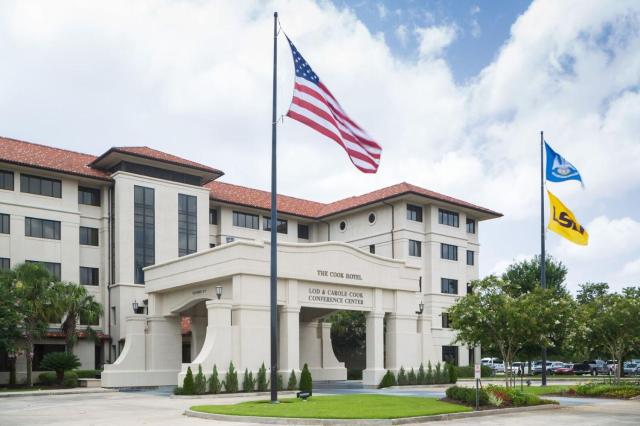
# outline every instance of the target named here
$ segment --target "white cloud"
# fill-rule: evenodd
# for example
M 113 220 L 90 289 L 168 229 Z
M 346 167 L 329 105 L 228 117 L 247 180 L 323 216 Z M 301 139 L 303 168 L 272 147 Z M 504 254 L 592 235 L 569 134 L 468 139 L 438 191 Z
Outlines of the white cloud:
M 478 38 L 482 35 L 482 30 L 476 16 L 479 14 L 481 9 L 478 5 L 475 5 L 470 8 L 469 13 L 471 17 L 469 25 L 470 26 L 471 34 L 473 38 Z
M 406 45 L 409 40 L 409 32 L 407 28 L 404 24 L 400 24 L 400 25 L 396 27 L 395 32 L 394 32 L 397 39 L 400 41 L 401 45 L 406 46 Z
M 378 15 L 381 20 L 384 20 L 386 17 L 388 13 L 388 11 L 384 4 L 380 3 L 378 3 L 376 7 L 377 7 Z
M 421 58 L 431 59 L 441 55 L 445 48 L 451 44 L 455 40 L 457 33 L 456 27 L 453 25 L 444 25 L 440 26 L 433 26 L 422 28 L 418 28 L 415 30 L 419 40 L 419 53 Z
M 627 193 L 640 187 L 640 92 L 640 5 L 635 1 L 572 1 L 536 0 L 512 26 L 510 36 L 491 63 L 472 80 L 462 85 L 456 83 L 443 54 L 459 33 L 454 25 L 431 26 L 417 30 L 419 55 L 416 61 L 395 57 L 383 38 L 371 33 L 350 9 L 341 9 L 326 1 L 296 0 L 265 2 L 153 0 L 100 2 L 15 0 L 0 2 L 0 49 L 4 58 L 0 73 L 0 134 L 97 154 L 114 145 L 148 145 L 224 169 L 226 181 L 268 189 L 269 175 L 272 38 L 272 11 L 278 9 L 283 28 L 349 113 L 384 146 L 379 174 L 370 177 L 353 168 L 340 148 L 302 125 L 286 119 L 279 129 L 279 188 L 283 193 L 322 200 L 333 200 L 405 180 L 506 213 L 491 233 L 483 234 L 483 252 L 493 252 L 490 265 L 536 248 L 535 233 L 527 240 L 498 232 L 499 226 L 535 230 L 539 212 L 539 131 L 543 129 L 550 143 L 581 170 L 587 189 L 565 184 L 553 189 L 583 222 L 599 216 L 639 221 L 630 213 L 608 212 L 607 205 L 628 205 Z M 278 114 L 286 112 L 292 91 L 292 65 L 287 45 L 281 37 L 279 47 Z M 610 280 L 637 256 L 603 266 L 592 273 Z M 593 243 L 601 254 L 611 249 L 597 243 L 598 222 L 589 223 Z M 400 25 L 395 35 L 401 43 L 414 34 Z M 578 263 L 583 255 L 567 249 L 560 254 Z

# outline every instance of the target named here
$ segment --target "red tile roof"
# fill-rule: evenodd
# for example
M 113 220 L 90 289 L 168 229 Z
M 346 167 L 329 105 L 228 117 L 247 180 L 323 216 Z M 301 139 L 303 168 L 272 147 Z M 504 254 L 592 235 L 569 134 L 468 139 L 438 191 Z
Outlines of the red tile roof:
M 311 218 L 321 218 L 356 208 L 383 201 L 402 195 L 412 194 L 474 210 L 496 217 L 503 215 L 489 209 L 404 182 L 365 194 L 351 197 L 327 204 L 282 195 L 278 195 L 278 210 L 283 213 Z M 211 190 L 211 198 L 219 201 L 266 210 L 270 210 L 270 192 L 245 187 L 221 182 L 214 181 L 204 185 Z
M 92 165 L 111 153 L 116 152 L 157 160 L 181 166 L 185 166 L 220 175 L 224 174 L 222 171 L 196 162 L 189 160 L 144 146 L 138 146 L 136 147 L 113 147 L 92 162 Z
M 0 137 L 0 161 L 26 166 L 72 174 L 76 175 L 109 180 L 109 176 L 106 172 L 92 168 L 88 165 L 97 157 L 90 155 L 76 152 L 8 138 Z

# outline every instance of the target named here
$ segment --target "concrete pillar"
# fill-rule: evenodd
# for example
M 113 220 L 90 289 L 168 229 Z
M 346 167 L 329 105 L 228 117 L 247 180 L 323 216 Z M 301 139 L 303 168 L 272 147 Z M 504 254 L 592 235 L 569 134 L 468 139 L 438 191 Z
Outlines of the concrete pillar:
M 300 371 L 300 306 L 281 306 L 279 313 L 279 353 L 278 357 L 279 363 L 279 369 L 285 383 L 287 382 L 291 370 Z M 269 365 L 266 361 L 264 365 Z
M 197 366 L 201 365 L 204 373 L 208 375 L 213 371 L 213 365 L 215 364 L 219 371 L 226 371 L 232 358 L 232 348 L 231 313 L 232 305 L 218 300 L 211 300 L 206 302 L 206 306 L 208 315 L 206 330 L 206 335 L 201 349 L 191 364 L 184 364 L 180 375 L 179 384 L 186 373 L 187 367 L 190 366 L 197 372 Z
M 386 368 L 397 372 L 402 366 L 406 370 L 419 367 L 419 353 L 417 327 L 417 315 L 410 315 L 390 314 L 387 319 L 386 348 L 387 363 Z
M 306 363 L 310 369 L 314 369 L 318 370 L 322 368 L 322 346 L 321 335 L 319 331 L 319 321 L 310 321 L 312 322 L 300 323 L 300 357 L 299 366 L 302 366 Z
M 246 304 L 239 305 L 234 305 L 232 309 L 232 335 L 233 347 L 232 358 L 237 369 L 242 372 L 247 368 L 251 371 L 257 371 L 263 363 L 268 366 L 270 362 L 270 306 Z
M 344 363 L 338 361 L 334 352 L 331 339 L 331 323 L 326 323 L 324 322 L 320 324 L 321 330 L 322 362 L 322 371 L 312 376 L 317 377 L 321 380 L 347 380 L 347 372 Z
M 384 364 L 384 312 L 375 311 L 367 313 L 366 324 L 366 368 L 363 372 L 363 384 L 369 386 L 377 386 L 385 373 Z
M 418 319 L 418 329 L 420 336 L 420 342 L 421 346 L 420 355 L 420 364 L 421 362 L 426 369 L 427 362 L 434 359 L 434 354 L 432 353 L 433 343 L 433 336 L 431 330 L 431 321 L 430 316 L 422 314 Z
M 157 315 L 148 315 L 147 348 L 147 369 L 162 372 L 172 373 L 174 383 L 176 375 L 180 370 L 181 362 L 181 352 L 182 342 L 180 318 L 178 315 L 167 316 Z

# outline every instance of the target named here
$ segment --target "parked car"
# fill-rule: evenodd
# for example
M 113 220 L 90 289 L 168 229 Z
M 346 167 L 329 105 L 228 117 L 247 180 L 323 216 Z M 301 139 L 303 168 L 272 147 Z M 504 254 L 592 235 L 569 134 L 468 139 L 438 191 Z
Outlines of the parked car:
M 563 363 L 563 365 L 553 370 L 553 374 L 560 375 L 570 375 L 574 374 L 574 364 L 570 363 Z
M 640 374 L 640 364 L 635 363 L 631 362 L 625 362 L 623 366 L 623 374 L 626 375 L 636 375 Z
M 481 365 L 483 365 L 491 368 L 494 372 L 495 373 L 504 373 L 505 369 L 504 364 L 502 360 L 498 358 L 482 358 L 481 361 Z
M 516 374 L 519 374 L 524 371 L 525 374 L 528 374 L 528 366 L 526 362 L 513 362 L 512 365 L 512 369 L 511 371 Z
M 609 374 L 609 367 L 605 361 L 603 360 L 589 360 L 591 361 L 586 361 L 590 366 L 592 370 L 591 373 L 592 375 L 605 374 Z
M 608 369 L 607 373 L 611 375 L 614 375 L 616 370 L 618 367 L 618 361 L 616 360 L 607 360 L 607 369 Z
M 533 374 L 535 375 L 542 374 L 542 361 L 536 361 L 533 365 Z M 552 365 L 551 361 L 547 361 L 546 363 L 546 367 L 547 373 L 550 373 L 551 363 Z
M 549 368 L 548 366 L 548 370 L 550 370 L 550 374 L 555 374 L 557 369 L 565 367 L 565 362 L 551 361 L 551 364 Z
M 574 363 L 573 366 L 572 371 L 573 369 L 572 374 L 579 375 L 584 375 L 586 374 L 591 375 L 595 375 L 592 366 L 588 363 L 590 362 L 585 361 L 585 362 L 578 363 Z

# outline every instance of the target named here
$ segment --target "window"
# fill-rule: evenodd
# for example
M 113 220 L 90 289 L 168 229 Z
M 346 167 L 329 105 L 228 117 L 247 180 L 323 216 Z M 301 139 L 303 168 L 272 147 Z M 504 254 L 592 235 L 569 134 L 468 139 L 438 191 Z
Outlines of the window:
M 450 320 L 447 312 L 442 312 L 441 316 L 442 318 L 442 328 L 450 328 Z
M 113 306 L 111 308 L 111 316 L 113 325 L 116 325 L 117 323 L 116 308 L 117 307 Z M 114 347 L 114 354 L 115 352 L 115 345 Z
M 78 187 L 78 203 L 80 204 L 96 206 L 100 206 L 101 202 L 100 201 L 100 190 L 98 189 L 83 187 Z
M 86 227 L 80 226 L 79 231 L 79 244 L 84 245 L 99 246 L 99 242 L 98 229 L 96 228 Z
M 13 172 L 0 170 L 0 189 L 9 190 L 13 191 L 14 189 L 14 176 Z
M 468 233 L 475 234 L 476 232 L 476 221 L 473 219 L 466 219 L 467 234 Z
M 458 294 L 458 281 L 454 279 L 445 278 L 441 278 L 441 293 L 446 294 Z
M 40 265 L 52 275 L 56 280 L 60 280 L 61 278 L 61 263 L 45 262 L 31 260 L 27 260 L 24 262 L 29 263 L 36 263 Z
M 7 214 L 0 214 L 0 233 L 9 234 L 10 232 L 10 216 Z
M 155 204 L 155 198 L 154 189 L 138 186 L 134 186 L 134 193 L 134 282 L 140 284 L 144 284 L 144 273 L 143 268 L 155 263 L 155 214 L 154 210 Z
M 457 246 L 441 243 L 441 258 L 444 259 L 452 260 L 457 261 L 458 259 L 458 248 Z
M 343 231 L 346 229 L 346 223 L 345 221 L 341 221 L 339 224 L 339 228 L 342 232 Z
M 47 178 L 21 174 L 21 192 L 52 197 L 61 198 L 61 181 Z
M 468 347 L 468 356 L 469 360 L 468 365 L 474 365 L 475 363 L 475 349 L 470 347 L 469 349 Z
M 409 256 L 420 257 L 421 257 L 421 242 L 419 241 L 413 240 L 409 240 Z
M 179 250 L 178 256 L 188 255 L 197 251 L 197 197 L 183 194 L 178 194 L 178 210 Z
M 248 228 L 253 229 L 259 229 L 259 216 L 251 214 L 234 211 L 233 214 L 233 225 L 235 226 Z
M 55 344 L 34 344 L 33 363 L 33 371 L 41 371 L 40 364 L 44 356 L 50 353 L 57 352 L 65 352 L 66 350 L 65 345 Z
M 371 254 L 375 254 L 376 250 L 375 251 L 375 246 L 376 245 L 372 244 L 370 245 L 369 246 L 369 251 Z
M 471 283 L 467 283 L 466 287 L 467 291 L 467 294 L 473 294 L 473 285 Z
M 469 250 L 468 249 L 466 253 L 467 255 L 467 265 L 473 266 L 474 264 L 474 251 Z
M 216 209 L 210 209 L 209 212 L 209 224 L 213 225 L 217 225 L 218 223 L 218 210 Z
M 80 280 L 80 284 L 85 285 L 91 285 L 95 286 L 99 285 L 99 269 L 90 267 L 80 267 L 80 271 L 79 276 Z
M 307 225 L 302 224 L 298 224 L 298 238 L 303 239 L 309 239 L 309 226 Z
M 422 222 L 423 212 L 423 211 L 422 207 L 409 204 L 407 204 L 407 219 L 413 221 Z
M 25 220 L 25 236 L 40 238 L 53 239 L 60 240 L 60 222 L 56 221 L 32 218 L 27 217 Z
M 458 364 L 458 347 L 456 346 L 443 346 L 442 349 L 442 361 L 448 363 L 449 365 L 453 365 L 457 366 Z
M 276 231 L 279 233 L 287 234 L 288 232 L 287 220 L 282 219 L 278 219 L 277 222 L 277 227 Z M 263 217 L 263 228 L 266 232 L 271 230 L 271 218 L 267 217 Z
M 376 219 L 376 215 L 374 213 L 370 213 L 368 216 L 368 222 L 371 224 L 375 223 Z
M 455 227 L 459 227 L 459 215 L 458 213 L 442 209 L 439 209 L 439 224 L 442 224 Z
M 8 258 L 0 258 L 0 271 L 6 271 L 10 270 L 11 266 L 10 265 L 10 259 Z

